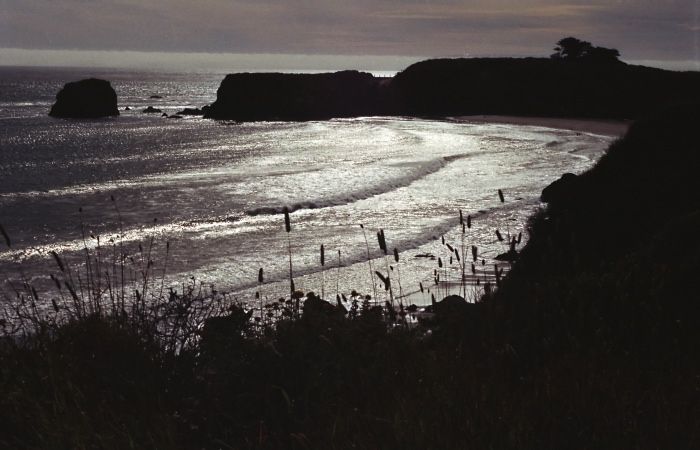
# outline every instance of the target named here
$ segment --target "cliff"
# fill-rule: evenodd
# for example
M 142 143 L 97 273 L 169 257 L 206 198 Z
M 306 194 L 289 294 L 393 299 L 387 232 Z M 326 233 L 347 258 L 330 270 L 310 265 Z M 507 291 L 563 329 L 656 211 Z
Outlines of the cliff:
M 679 101 L 700 100 L 700 72 L 676 72 L 626 64 L 621 62 L 574 61 L 545 58 L 475 58 L 471 59 L 433 59 L 413 64 L 391 79 L 377 79 L 370 74 L 353 71 L 323 74 L 244 73 L 228 75 L 223 81 L 217 93 L 217 99 L 204 117 L 245 121 L 254 120 L 312 120 L 369 115 L 395 115 L 436 117 L 490 114 L 559 117 L 581 117 L 623 119 L 638 119 L 653 111 Z
M 636 119 L 674 102 L 700 99 L 700 72 L 675 72 L 616 62 L 601 63 L 543 58 L 476 58 L 472 59 L 437 59 L 417 63 L 397 74 L 392 83 L 399 94 L 403 114 L 440 116 L 493 114 L 562 117 L 619 118 Z
M 386 113 L 386 89 L 382 82 L 370 74 L 354 71 L 344 71 L 334 73 L 312 74 L 244 73 L 226 75 L 217 92 L 217 100 L 206 110 L 205 117 L 210 118 L 243 121 L 280 120 L 291 121 L 318 120 L 334 118 L 353 117 Z

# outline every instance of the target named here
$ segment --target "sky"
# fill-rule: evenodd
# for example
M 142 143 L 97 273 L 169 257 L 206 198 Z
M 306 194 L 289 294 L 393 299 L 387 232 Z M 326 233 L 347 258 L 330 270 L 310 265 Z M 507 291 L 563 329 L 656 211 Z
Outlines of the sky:
M 76 65 L 119 66 L 198 64 L 226 65 L 234 60 L 246 68 L 267 65 L 271 68 L 320 69 L 314 65 L 355 65 L 347 68 L 391 70 L 414 61 L 435 57 L 522 56 L 548 57 L 560 38 L 573 36 L 598 46 L 619 49 L 623 61 L 679 70 L 700 70 L 700 0 L 272 0 L 0 0 L 0 65 Z

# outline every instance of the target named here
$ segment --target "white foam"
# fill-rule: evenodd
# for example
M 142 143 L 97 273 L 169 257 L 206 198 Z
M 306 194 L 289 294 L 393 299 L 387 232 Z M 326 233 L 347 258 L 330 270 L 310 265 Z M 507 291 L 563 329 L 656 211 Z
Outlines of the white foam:
M 366 186 L 351 192 L 344 192 L 322 198 L 301 200 L 284 204 L 254 208 L 245 212 L 249 215 L 272 214 L 282 214 L 286 209 L 291 212 L 303 209 L 317 209 L 345 205 L 386 193 L 409 185 L 444 168 L 449 162 L 447 158 L 438 158 L 418 163 L 411 163 L 412 169 L 407 171 L 404 175 L 385 180 L 378 184 Z

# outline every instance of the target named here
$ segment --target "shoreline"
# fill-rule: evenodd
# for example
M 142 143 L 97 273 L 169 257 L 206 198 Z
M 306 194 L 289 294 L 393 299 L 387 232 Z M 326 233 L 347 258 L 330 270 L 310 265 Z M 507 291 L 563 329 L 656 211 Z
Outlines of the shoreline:
M 560 118 L 534 117 L 491 115 L 477 115 L 473 116 L 459 116 L 452 118 L 458 122 L 471 123 L 486 123 L 533 126 L 537 126 L 582 132 L 617 137 L 623 137 L 632 123 L 632 121 L 626 120 L 590 119 Z

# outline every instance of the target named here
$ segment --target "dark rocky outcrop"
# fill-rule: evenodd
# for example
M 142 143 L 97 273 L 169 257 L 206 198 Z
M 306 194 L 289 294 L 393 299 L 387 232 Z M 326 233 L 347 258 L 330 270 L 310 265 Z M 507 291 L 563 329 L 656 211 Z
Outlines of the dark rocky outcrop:
M 480 302 L 474 303 L 467 302 L 464 298 L 458 295 L 450 295 L 441 300 L 425 308 L 425 312 L 414 315 L 421 325 L 431 329 L 436 342 L 441 340 L 448 335 L 453 334 L 455 330 L 459 330 L 463 329 L 474 330 L 477 324 L 483 320 L 483 308 L 484 304 Z
M 675 72 L 640 66 L 628 65 L 622 62 L 604 63 L 537 58 L 475 58 L 471 59 L 436 59 L 413 64 L 395 76 L 392 82 L 403 115 L 449 116 L 491 114 L 557 117 L 580 117 L 622 119 L 638 119 L 658 109 L 677 102 L 700 99 L 700 72 Z
M 100 118 L 119 115 L 117 104 L 117 96 L 109 81 L 93 78 L 67 83 L 61 91 L 56 95 L 56 102 L 52 107 L 48 116 L 63 118 Z
M 321 120 L 333 118 L 352 117 L 387 113 L 386 90 L 382 80 L 377 79 L 370 74 L 354 71 L 317 74 L 243 73 L 227 75 L 217 92 L 217 99 L 205 113 L 205 117 L 210 118 L 243 121 L 281 120 L 290 121 Z
M 514 249 L 510 249 L 508 252 L 502 253 L 497 255 L 494 259 L 499 261 L 512 262 L 516 261 L 517 260 L 519 255 L 518 251 Z
M 204 114 L 204 110 L 199 108 L 186 108 L 176 113 L 177 115 L 186 116 L 184 115 L 195 116 L 203 116 Z
M 466 301 L 463 297 L 456 295 L 449 295 L 442 300 L 435 303 L 436 304 L 431 305 L 426 308 L 426 312 L 432 312 L 436 314 L 447 314 L 464 313 L 474 307 L 474 304 Z
M 566 173 L 557 180 L 553 182 L 542 190 L 541 197 L 541 202 L 548 203 L 564 197 L 570 191 L 577 178 L 576 174 L 570 173 Z
M 374 78 L 371 74 L 353 71 L 319 74 L 245 73 L 227 75 L 217 93 L 217 100 L 204 115 L 209 118 L 243 121 L 268 120 L 313 120 L 370 115 L 392 115 L 434 117 L 492 114 L 532 116 L 625 119 L 638 119 L 653 111 L 681 100 L 700 99 L 700 72 L 675 72 L 627 64 L 617 61 L 585 61 L 544 58 L 463 58 L 428 60 L 411 65 L 391 79 Z
M 154 108 L 153 106 L 149 106 L 142 111 L 144 113 L 162 113 L 162 110 L 157 108 Z

